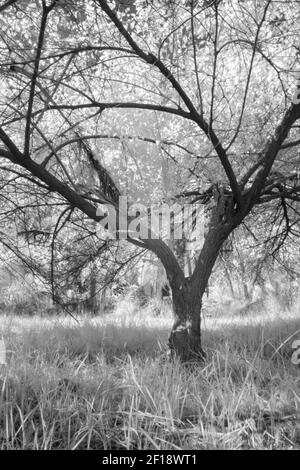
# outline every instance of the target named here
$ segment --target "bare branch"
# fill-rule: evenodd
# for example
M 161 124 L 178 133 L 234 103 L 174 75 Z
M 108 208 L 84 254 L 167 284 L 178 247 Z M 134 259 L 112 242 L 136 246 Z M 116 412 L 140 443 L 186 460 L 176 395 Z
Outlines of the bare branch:
M 298 140 L 284 144 L 281 146 L 281 150 L 284 149 L 290 148 L 300 145 L 300 139 L 298 139 Z
M 197 51 L 195 38 L 194 17 L 194 0 L 191 0 L 191 32 L 192 36 L 193 54 L 194 65 L 196 77 L 199 101 L 199 106 L 201 115 L 203 115 L 203 105 L 201 89 L 198 67 L 197 55 Z
M 214 131 L 196 110 L 191 100 L 169 69 L 165 66 L 161 60 L 151 53 L 145 53 L 137 44 L 133 39 L 117 16 L 108 5 L 106 0 L 97 0 L 102 9 L 115 25 L 121 34 L 126 40 L 139 57 L 140 56 L 145 62 L 158 68 L 164 77 L 168 80 L 179 95 L 188 109 L 189 111 L 190 117 L 202 130 L 210 140 L 216 151 L 227 176 L 238 206 L 242 205 L 241 195 L 233 169 L 228 159 L 226 152 Z M 183 117 L 189 118 L 188 115 Z
M 125 135 L 101 134 L 92 134 L 90 135 L 79 135 L 62 143 L 55 148 L 56 153 L 65 147 L 71 145 L 72 143 L 79 142 L 86 140 L 95 139 L 108 139 L 117 140 L 122 142 L 124 140 L 128 140 L 132 141 L 136 140 L 157 145 L 158 141 L 154 139 L 146 137 L 130 135 Z M 170 146 L 174 146 L 181 150 L 193 156 L 197 155 L 184 146 L 179 144 L 176 142 L 165 140 L 159 142 L 164 145 Z M 49 161 L 54 154 L 52 150 L 43 162 L 43 166 L 46 166 Z
M 48 106 L 48 110 L 74 110 L 93 108 L 99 108 L 100 112 L 106 109 L 115 109 L 113 108 L 122 109 L 138 109 L 158 111 L 167 113 L 177 115 L 184 118 L 192 119 L 190 114 L 180 108 L 177 109 L 164 106 L 147 103 L 123 102 L 114 102 L 110 103 L 100 102 L 93 101 L 95 102 L 90 103 L 74 105 L 70 104 L 60 105 L 52 105 Z M 38 114 L 42 111 L 39 110 L 34 113 Z
M 276 128 L 274 136 L 268 141 L 262 154 L 263 163 L 262 164 L 262 169 L 258 173 L 254 181 L 249 194 L 248 205 L 251 206 L 256 203 L 265 184 L 267 178 L 270 172 L 277 155 L 289 133 L 292 126 L 300 117 L 300 104 L 292 104 L 286 112 L 279 126 Z
M 30 141 L 30 132 L 32 113 L 34 96 L 35 92 L 36 80 L 38 76 L 39 70 L 39 64 L 43 45 L 47 19 L 50 10 L 46 6 L 44 2 L 43 4 L 42 15 L 40 29 L 34 66 L 29 96 L 28 107 L 26 119 L 25 135 L 24 150 L 24 154 L 27 158 L 29 157 Z
M 18 1 L 16 0 L 9 0 L 6 2 L 1 6 L 0 7 L 0 12 L 4 11 L 6 9 Z
M 260 32 L 266 17 L 267 12 L 272 0 L 268 0 L 268 1 L 264 9 L 263 15 L 261 20 L 257 28 L 256 34 L 254 42 L 252 54 L 250 62 L 248 75 L 245 88 L 241 111 L 237 127 L 235 133 L 227 147 L 226 152 L 232 146 L 238 136 L 241 127 L 245 109 L 252 73 L 255 55 Z

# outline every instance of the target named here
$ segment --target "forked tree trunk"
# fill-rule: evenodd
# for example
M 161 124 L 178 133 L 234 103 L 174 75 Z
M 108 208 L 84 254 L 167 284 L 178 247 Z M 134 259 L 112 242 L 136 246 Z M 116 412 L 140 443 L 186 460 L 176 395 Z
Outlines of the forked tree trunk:
M 168 277 L 171 285 L 173 297 L 173 306 L 175 321 L 169 339 L 169 345 L 172 355 L 175 355 L 185 362 L 201 360 L 205 358 L 205 354 L 202 348 L 201 339 L 201 318 L 202 298 L 207 287 L 210 276 L 218 256 L 221 246 L 233 229 L 233 225 L 228 224 L 224 225 L 222 224 L 216 227 L 212 227 L 207 235 L 202 249 L 193 274 L 190 278 L 183 278 L 180 276 L 169 273 Z
M 201 316 L 202 298 L 207 287 L 209 279 L 223 243 L 244 218 L 250 210 L 248 206 L 242 211 L 236 212 L 233 196 L 225 198 L 223 192 L 216 187 L 216 194 L 214 195 L 215 205 L 212 209 L 209 226 L 192 276 L 185 278 L 184 273 L 171 249 L 161 240 L 147 239 L 146 243 L 148 248 L 156 254 L 164 266 L 172 292 L 173 300 L 173 306 L 175 321 L 169 339 L 169 345 L 172 356 L 176 356 L 185 362 L 202 360 L 205 356 L 201 342 Z

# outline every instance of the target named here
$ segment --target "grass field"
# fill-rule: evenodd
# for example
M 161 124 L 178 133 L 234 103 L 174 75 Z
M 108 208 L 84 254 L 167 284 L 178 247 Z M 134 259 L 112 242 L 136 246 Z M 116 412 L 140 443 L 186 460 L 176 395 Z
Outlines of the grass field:
M 169 362 L 166 352 L 166 341 L 172 322 L 170 314 L 160 317 L 151 316 L 151 311 L 138 309 L 132 302 L 121 302 L 115 313 L 98 318 L 80 318 L 78 323 L 69 318 L 25 317 L 0 316 L 0 332 L 7 346 L 7 365 L 0 365 L 0 449 L 190 449 L 300 449 L 300 368 L 291 362 L 292 342 L 300 337 L 300 312 L 297 308 L 285 313 L 271 303 L 265 311 L 246 316 L 235 316 L 228 312 L 223 317 L 203 319 L 203 341 L 207 356 L 206 363 L 191 367 Z

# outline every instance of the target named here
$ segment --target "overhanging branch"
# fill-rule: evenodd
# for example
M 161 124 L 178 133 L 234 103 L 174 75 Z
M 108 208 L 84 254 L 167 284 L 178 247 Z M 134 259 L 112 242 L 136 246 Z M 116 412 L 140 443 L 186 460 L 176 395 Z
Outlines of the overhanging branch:
M 278 153 L 281 150 L 283 143 L 287 137 L 293 124 L 300 118 L 300 104 L 292 104 L 285 113 L 280 125 L 276 129 L 274 135 L 267 143 L 264 150 L 261 155 L 260 164 L 262 168 L 257 174 L 250 191 L 248 199 L 248 204 L 250 207 L 257 203 L 264 187 Z

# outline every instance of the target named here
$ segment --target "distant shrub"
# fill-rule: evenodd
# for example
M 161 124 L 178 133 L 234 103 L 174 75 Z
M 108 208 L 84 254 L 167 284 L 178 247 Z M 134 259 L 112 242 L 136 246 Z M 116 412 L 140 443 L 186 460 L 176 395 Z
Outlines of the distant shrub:
M 31 282 L 24 280 L 20 281 L 18 280 L 13 281 L 6 289 L 2 289 L 1 296 L 0 311 L 10 311 L 17 315 L 34 315 L 46 310 L 53 305 L 49 294 L 43 287 Z

